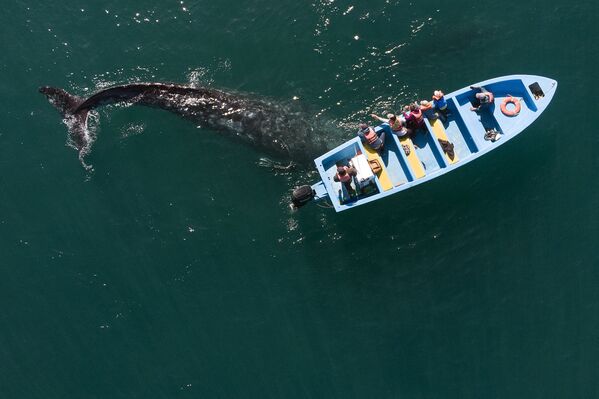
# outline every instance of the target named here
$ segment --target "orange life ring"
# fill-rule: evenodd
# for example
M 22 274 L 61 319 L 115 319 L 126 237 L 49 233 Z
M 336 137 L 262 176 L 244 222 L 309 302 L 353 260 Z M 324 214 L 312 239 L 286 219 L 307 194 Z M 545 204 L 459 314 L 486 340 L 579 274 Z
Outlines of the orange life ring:
M 520 100 L 510 95 L 504 99 L 500 107 L 503 114 L 507 116 L 514 116 L 518 115 L 521 109 L 521 107 Z M 514 104 L 515 108 L 511 110 L 507 110 L 507 105 L 511 103 L 511 104 Z

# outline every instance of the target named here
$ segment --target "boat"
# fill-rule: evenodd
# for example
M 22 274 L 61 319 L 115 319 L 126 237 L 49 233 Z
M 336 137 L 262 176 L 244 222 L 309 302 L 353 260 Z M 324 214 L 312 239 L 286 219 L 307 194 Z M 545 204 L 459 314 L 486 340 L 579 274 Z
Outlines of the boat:
M 349 140 L 314 160 L 321 180 L 313 184 L 295 188 L 292 197 L 292 208 L 298 208 L 310 202 L 326 202 L 338 212 L 351 209 L 403 191 L 441 176 L 464 165 L 497 148 L 515 137 L 533 123 L 549 105 L 557 89 L 557 82 L 549 78 L 531 75 L 510 75 L 487 80 L 468 86 L 445 95 L 448 113 L 446 118 L 425 118 L 424 127 L 412 135 L 400 137 L 391 133 L 389 125 L 385 123 L 374 128 L 377 136 L 386 131 L 384 149 L 380 154 L 358 137 Z M 346 185 L 334 180 L 339 166 L 353 167 L 351 190 L 347 190 Z M 474 112 L 471 107 L 477 103 L 476 93 L 481 91 L 481 87 L 492 93 L 494 97 L 490 102 Z

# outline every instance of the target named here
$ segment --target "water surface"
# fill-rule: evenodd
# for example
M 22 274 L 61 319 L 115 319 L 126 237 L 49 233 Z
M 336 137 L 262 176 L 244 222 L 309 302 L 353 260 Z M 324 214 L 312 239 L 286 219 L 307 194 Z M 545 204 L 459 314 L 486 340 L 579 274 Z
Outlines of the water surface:
M 135 6 L 113 1 L 40 4 L 26 0 L 5 5 L 0 21 L 2 36 L 0 150 L 0 271 L 1 275 L 0 394 L 5 398 L 259 397 L 264 398 L 587 398 L 599 396 L 599 255 L 599 194 L 594 117 L 598 107 L 587 93 L 596 83 L 597 2 L 531 1 L 524 3 L 371 1 L 366 5 L 343 1 L 147 1 Z M 339 141 L 352 137 L 356 123 L 442 89 L 448 92 L 484 79 L 515 73 L 539 74 L 556 79 L 560 85 L 550 108 L 524 133 L 499 150 L 426 185 L 342 214 L 312 206 L 290 215 L 286 202 L 291 187 L 316 180 L 310 164 L 284 174 L 258 165 L 265 153 L 197 127 L 164 111 L 135 107 L 105 107 L 98 112 L 98 141 L 88 159 L 95 171 L 86 172 L 67 143 L 66 130 L 57 113 L 37 91 L 40 85 L 55 85 L 83 95 L 113 84 L 140 81 L 181 82 L 238 91 L 281 102 L 294 102 Z

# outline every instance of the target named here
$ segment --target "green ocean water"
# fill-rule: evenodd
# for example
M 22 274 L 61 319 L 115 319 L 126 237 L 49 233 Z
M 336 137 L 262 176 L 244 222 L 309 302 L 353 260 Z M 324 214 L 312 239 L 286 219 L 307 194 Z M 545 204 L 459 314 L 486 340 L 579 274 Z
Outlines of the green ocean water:
M 134 5 L 116 1 L 36 2 L 19 0 L 5 3 L 1 15 L 0 124 L 0 398 L 599 398 L 599 210 L 597 104 L 593 98 L 599 57 L 596 1 L 465 2 L 382 0 L 354 3 L 347 1 L 144 1 Z M 96 118 L 98 138 L 87 160 L 95 169 L 87 173 L 67 143 L 67 129 L 37 87 L 50 84 L 84 96 L 109 85 L 137 81 L 181 82 L 237 91 L 301 107 L 309 118 L 333 128 L 327 135 L 340 141 L 354 136 L 354 125 L 373 111 L 396 110 L 401 104 L 428 96 L 438 87 L 448 92 L 484 79 L 516 73 L 544 75 L 560 82 L 552 104 L 532 126 L 500 149 L 437 180 L 343 214 L 311 205 L 292 215 L 286 204 L 293 185 L 313 182 L 318 178 L 309 164 L 284 173 L 260 165 L 261 151 L 152 108 L 111 106 L 100 109 Z

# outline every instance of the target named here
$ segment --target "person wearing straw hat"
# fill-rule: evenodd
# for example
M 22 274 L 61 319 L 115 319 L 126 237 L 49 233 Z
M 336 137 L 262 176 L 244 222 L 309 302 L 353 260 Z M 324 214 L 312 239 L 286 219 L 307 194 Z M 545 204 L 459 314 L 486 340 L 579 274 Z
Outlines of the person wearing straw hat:
M 444 93 L 440 90 L 435 90 L 432 97 L 434 109 L 437 111 L 440 118 L 444 123 L 448 116 L 448 107 L 447 102 L 444 97 Z
M 420 108 L 425 118 L 426 117 L 429 121 L 435 120 L 438 118 L 438 114 L 434 112 L 433 104 L 430 102 L 426 100 L 422 100 L 421 102 L 420 100 Z

